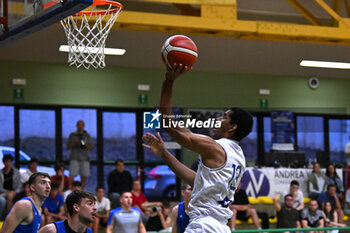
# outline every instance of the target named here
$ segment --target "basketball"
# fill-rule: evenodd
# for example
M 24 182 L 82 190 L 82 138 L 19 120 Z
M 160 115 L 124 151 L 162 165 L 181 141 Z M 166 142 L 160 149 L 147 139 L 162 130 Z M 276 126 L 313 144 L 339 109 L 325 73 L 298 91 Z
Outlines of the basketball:
M 189 67 L 193 66 L 197 60 L 198 54 L 197 48 L 195 44 L 189 37 L 182 35 L 175 35 L 168 38 L 163 45 L 161 51 L 161 56 L 164 63 L 170 67 L 175 63 L 178 64 L 182 64 Z

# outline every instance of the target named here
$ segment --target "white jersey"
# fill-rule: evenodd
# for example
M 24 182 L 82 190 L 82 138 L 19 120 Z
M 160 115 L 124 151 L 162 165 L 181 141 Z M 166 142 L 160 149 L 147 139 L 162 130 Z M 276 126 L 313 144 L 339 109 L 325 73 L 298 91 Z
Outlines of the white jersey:
M 206 167 L 202 162 L 200 156 L 198 168 L 195 179 L 190 203 L 189 204 L 189 215 L 192 220 L 202 216 L 210 216 L 221 222 L 225 222 L 232 216 L 232 212 L 228 207 L 233 201 L 236 188 L 240 181 L 245 170 L 246 164 L 243 152 L 238 142 L 225 138 L 223 138 L 215 141 L 222 146 L 226 153 L 226 162 L 222 167 L 213 169 Z

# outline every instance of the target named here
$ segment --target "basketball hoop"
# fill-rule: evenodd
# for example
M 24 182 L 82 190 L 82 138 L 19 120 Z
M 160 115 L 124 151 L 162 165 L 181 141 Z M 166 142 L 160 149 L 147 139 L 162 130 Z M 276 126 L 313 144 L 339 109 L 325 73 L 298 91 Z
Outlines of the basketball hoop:
M 122 4 L 109 0 L 94 0 L 91 11 L 82 11 L 78 13 L 61 20 L 61 24 L 64 28 L 68 43 L 69 51 L 68 63 L 77 67 L 83 66 L 88 69 L 92 66 L 95 68 L 105 68 L 105 56 L 104 51 L 106 39 L 122 8 Z

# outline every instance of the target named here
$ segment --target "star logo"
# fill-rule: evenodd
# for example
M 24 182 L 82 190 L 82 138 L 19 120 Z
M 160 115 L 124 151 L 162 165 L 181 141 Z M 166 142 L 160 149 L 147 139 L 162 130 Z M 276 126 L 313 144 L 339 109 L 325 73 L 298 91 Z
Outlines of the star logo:
M 218 202 L 222 207 L 226 208 L 232 203 L 232 199 L 231 201 L 227 196 L 223 199 L 225 200 L 219 201 Z
M 153 117 L 151 121 L 152 122 L 157 119 L 159 119 L 157 118 L 161 116 L 161 112 L 160 114 L 158 109 L 155 113 L 151 113 L 151 114 Z
M 154 112 L 144 112 L 143 117 L 144 128 L 147 129 L 160 129 L 161 127 L 160 120 L 160 116 L 162 115 L 158 110 Z

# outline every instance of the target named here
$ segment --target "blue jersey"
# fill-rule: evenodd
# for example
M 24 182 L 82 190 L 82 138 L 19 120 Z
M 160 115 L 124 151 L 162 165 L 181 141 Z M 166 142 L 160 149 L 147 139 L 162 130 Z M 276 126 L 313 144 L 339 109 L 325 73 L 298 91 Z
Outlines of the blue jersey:
M 186 213 L 185 210 L 184 202 L 180 202 L 178 205 L 178 211 L 176 223 L 177 223 L 177 232 L 180 233 L 184 233 L 184 232 L 186 228 L 189 223 L 190 218 L 189 217 Z
M 52 199 L 49 197 L 45 200 L 42 207 L 43 209 L 47 208 L 50 213 L 58 214 L 61 206 L 64 206 L 64 198 L 61 194 L 57 193 L 56 197 L 53 199 Z
M 41 223 L 41 215 L 40 215 L 31 199 L 29 197 L 25 197 L 19 200 L 28 200 L 31 202 L 33 209 L 33 220 L 30 224 L 26 225 L 19 224 L 13 233 L 37 233 L 40 227 Z
M 57 233 L 67 233 L 72 231 L 69 226 L 67 220 L 61 220 L 63 221 L 54 222 L 55 225 L 57 230 Z M 86 229 L 85 233 L 92 233 L 92 230 L 88 227 L 86 227 Z

